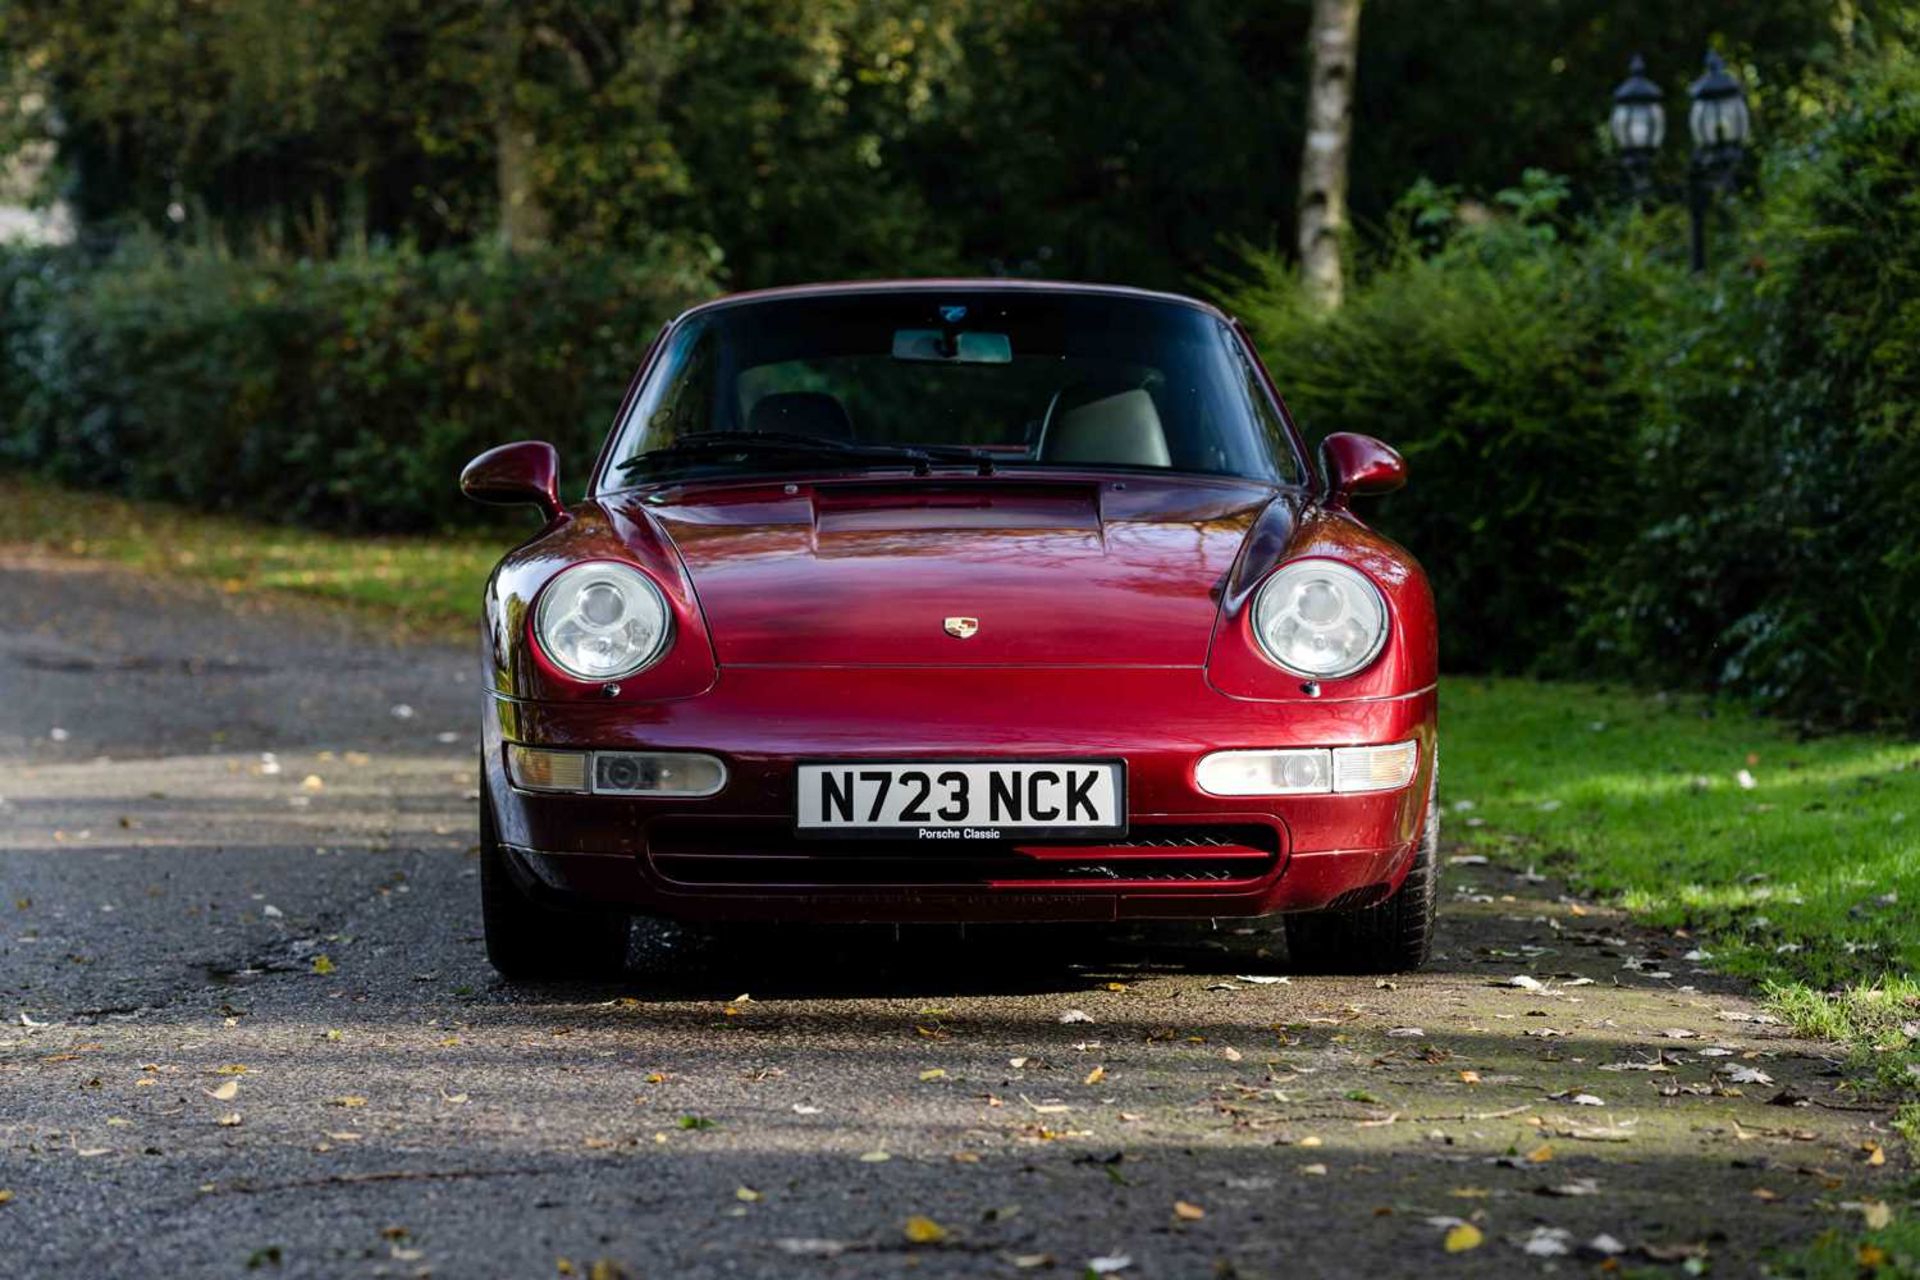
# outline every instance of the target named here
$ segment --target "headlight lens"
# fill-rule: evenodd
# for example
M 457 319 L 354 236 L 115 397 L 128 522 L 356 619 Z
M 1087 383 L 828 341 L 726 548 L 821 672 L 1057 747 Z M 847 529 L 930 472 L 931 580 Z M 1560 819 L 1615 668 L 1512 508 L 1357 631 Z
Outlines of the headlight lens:
M 1254 630 L 1259 643 L 1272 659 L 1290 671 L 1308 677 L 1331 678 L 1349 675 L 1361 670 L 1378 655 L 1387 636 L 1386 602 L 1372 582 L 1357 570 L 1332 560 L 1307 559 L 1288 563 L 1272 574 L 1259 590 L 1254 607 Z
M 633 568 L 613 562 L 591 562 L 566 569 L 547 584 L 537 614 L 537 635 L 546 654 L 567 673 L 583 680 L 612 680 L 637 672 L 657 659 L 665 648 L 670 629 L 670 615 L 663 594 L 651 580 Z

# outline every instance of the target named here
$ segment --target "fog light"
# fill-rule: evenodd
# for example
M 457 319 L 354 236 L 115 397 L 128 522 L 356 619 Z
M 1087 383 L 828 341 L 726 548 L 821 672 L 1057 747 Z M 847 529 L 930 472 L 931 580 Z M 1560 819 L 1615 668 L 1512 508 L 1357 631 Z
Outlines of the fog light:
M 1218 796 L 1284 795 L 1325 793 L 1332 789 L 1332 766 L 1328 749 L 1306 749 L 1220 751 L 1203 757 L 1195 769 L 1195 780 L 1202 791 Z
M 547 750 L 510 743 L 507 748 L 508 775 L 515 786 L 524 790 L 584 793 L 588 791 L 588 754 L 584 752 Z
M 1406 786 L 1413 779 L 1418 755 L 1417 742 L 1408 741 L 1389 745 L 1338 748 L 1333 751 L 1333 790 L 1346 793 L 1391 790 Z
M 725 785 L 727 775 L 724 764 L 716 758 L 705 754 L 608 752 L 595 752 L 593 791 L 597 794 L 653 795 L 700 797 L 715 794 Z

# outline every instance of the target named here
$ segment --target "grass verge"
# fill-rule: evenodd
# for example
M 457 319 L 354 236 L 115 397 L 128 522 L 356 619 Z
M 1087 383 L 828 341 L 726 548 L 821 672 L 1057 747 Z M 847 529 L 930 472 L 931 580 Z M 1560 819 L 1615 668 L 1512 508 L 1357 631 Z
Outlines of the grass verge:
M 1504 864 L 1533 865 L 1621 902 L 1650 925 L 1686 930 L 1711 954 L 1714 967 L 1764 982 L 1778 1011 L 1807 1032 L 1847 1042 L 1890 1083 L 1912 1086 L 1908 1066 L 1920 1063 L 1920 985 L 1909 975 L 1920 963 L 1920 743 L 1870 734 L 1800 739 L 1785 725 L 1697 698 L 1567 683 L 1455 679 L 1443 690 L 1444 788 L 1449 834 Z
M 174 507 L 70 490 L 19 477 L 0 476 L 0 547 L 24 548 L 109 561 L 150 573 L 211 582 L 236 595 L 289 594 L 341 604 L 409 633 L 447 634 L 469 627 L 475 618 L 485 577 L 505 546 L 505 539 L 398 537 L 346 537 L 203 514 Z

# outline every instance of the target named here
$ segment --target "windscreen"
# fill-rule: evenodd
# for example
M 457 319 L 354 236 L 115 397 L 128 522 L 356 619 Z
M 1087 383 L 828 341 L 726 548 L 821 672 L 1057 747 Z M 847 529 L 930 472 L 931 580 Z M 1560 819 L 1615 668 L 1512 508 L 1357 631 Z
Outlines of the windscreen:
M 947 467 L 1184 472 L 1291 482 L 1296 464 L 1283 427 L 1229 328 L 1213 314 L 1179 303 L 1100 293 L 959 290 L 800 295 L 728 305 L 698 314 L 677 330 L 622 427 L 613 460 L 620 484 L 713 475 Z

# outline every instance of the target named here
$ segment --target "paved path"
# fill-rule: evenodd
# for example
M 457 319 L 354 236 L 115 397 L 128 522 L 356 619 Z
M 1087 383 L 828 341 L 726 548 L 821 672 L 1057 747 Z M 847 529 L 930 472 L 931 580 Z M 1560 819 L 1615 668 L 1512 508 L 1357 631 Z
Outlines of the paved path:
M 0 554 L 0 1148 L 0 1270 L 9 1276 L 1007 1276 L 1107 1269 L 1123 1277 L 1577 1273 L 1617 1248 L 1623 1265 L 1677 1265 L 1703 1252 L 1719 1275 L 1750 1275 L 1767 1250 L 1846 1222 L 1905 1178 L 1882 1113 L 1856 1103 L 1828 1047 L 1794 1039 L 1675 939 L 1636 932 L 1617 916 L 1495 867 L 1451 867 L 1439 957 L 1429 972 L 1388 982 L 1289 975 L 1271 926 L 1074 936 L 1049 955 L 1030 936 L 641 932 L 629 981 L 610 987 L 507 987 L 484 964 L 472 828 L 475 665 L 465 647 L 395 647 L 303 605 L 243 609 L 215 592 L 164 590 L 114 571 Z

